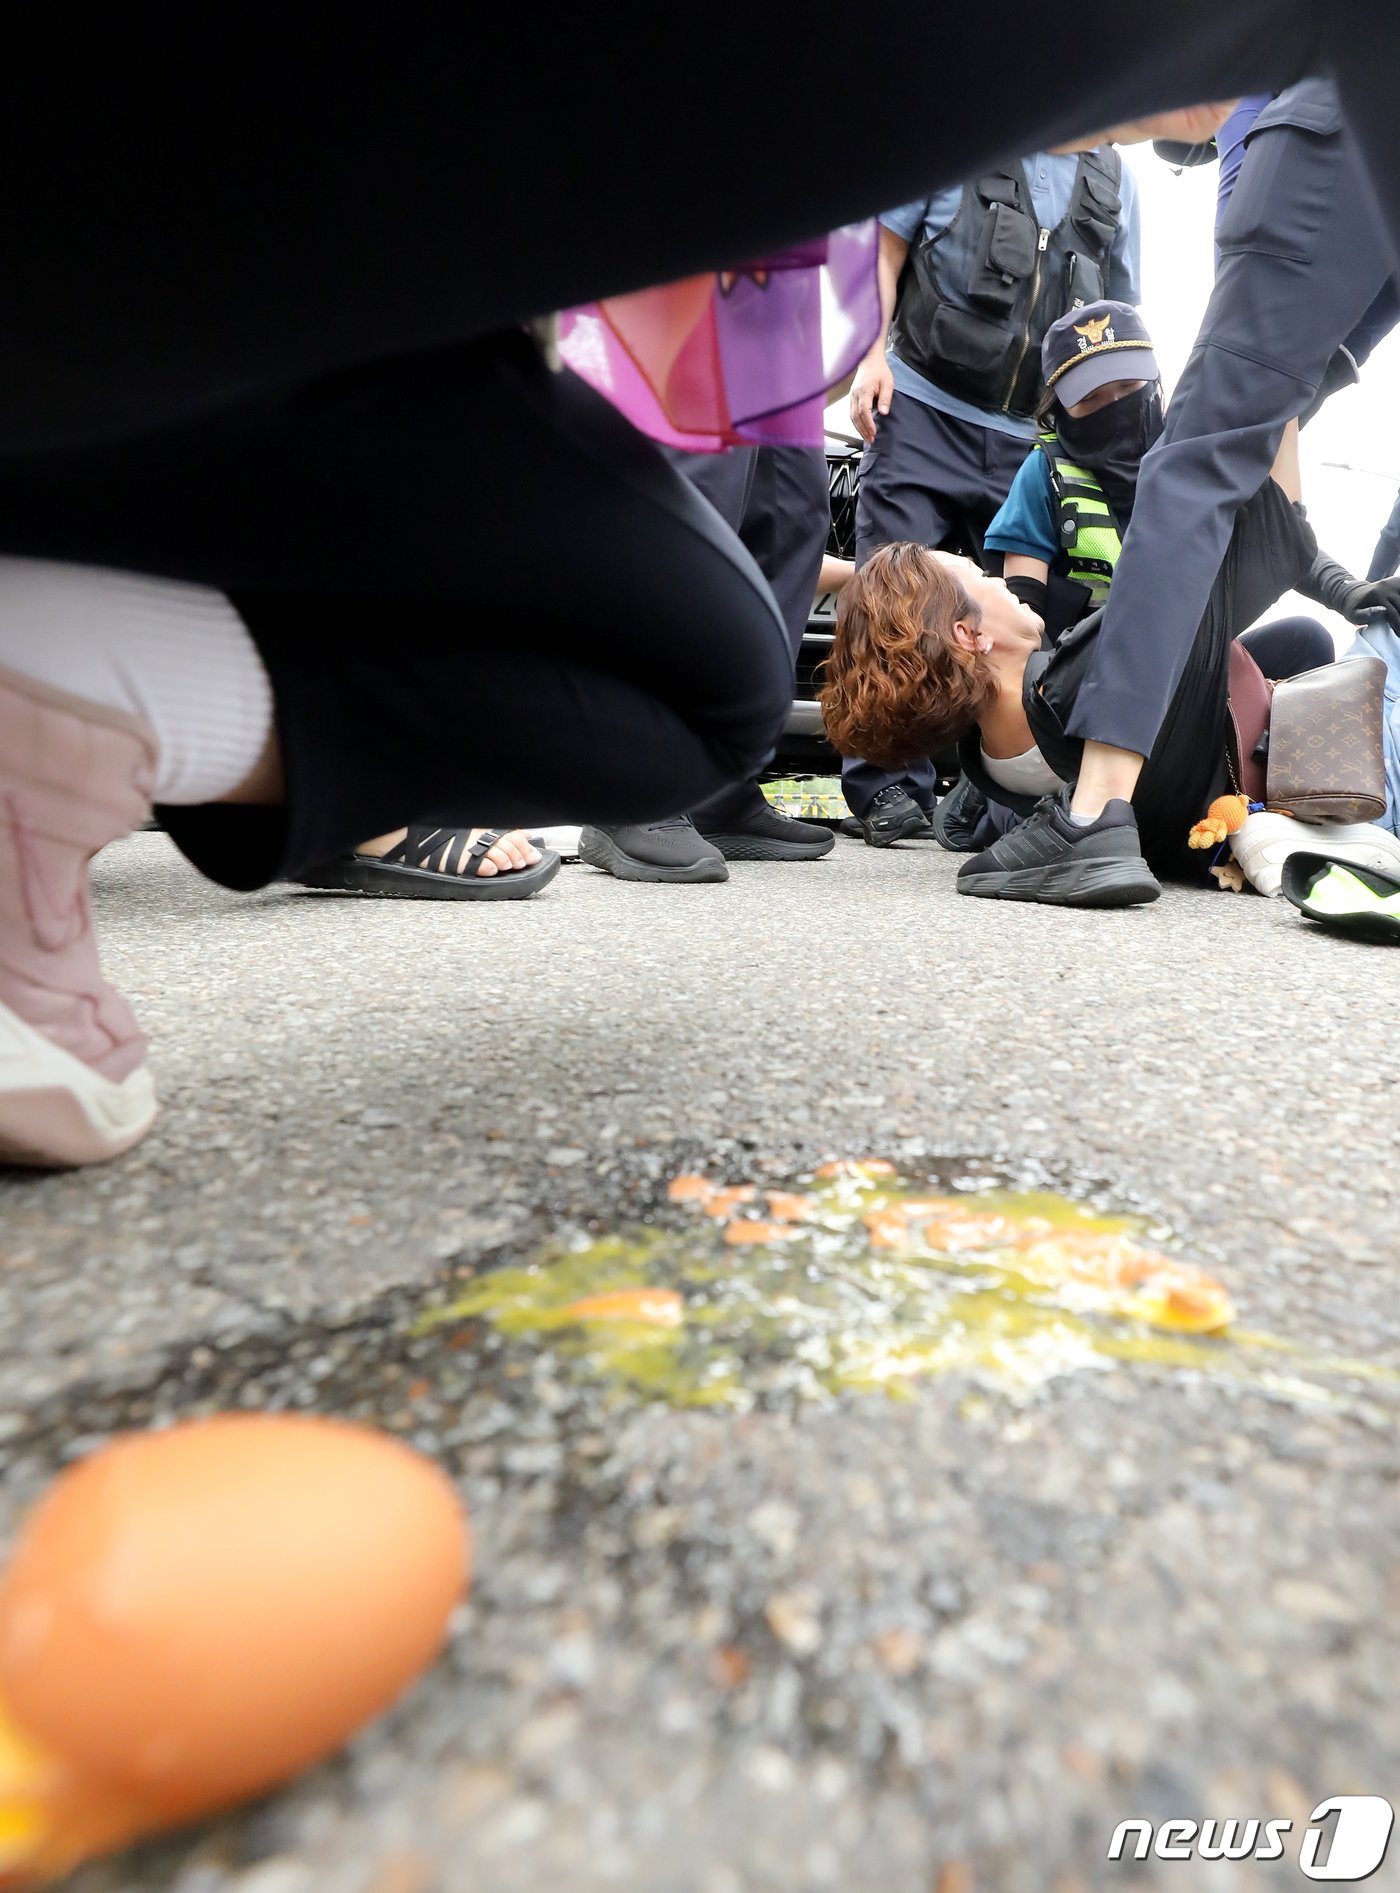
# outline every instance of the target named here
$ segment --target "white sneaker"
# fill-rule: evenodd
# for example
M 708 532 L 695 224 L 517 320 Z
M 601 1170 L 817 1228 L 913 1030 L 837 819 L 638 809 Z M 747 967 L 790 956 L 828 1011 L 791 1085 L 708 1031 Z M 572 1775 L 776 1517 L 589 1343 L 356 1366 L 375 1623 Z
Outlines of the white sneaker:
M 0 668 L 0 1164 L 67 1166 L 102 1161 L 128 1149 L 147 1133 L 156 1115 L 155 1090 L 145 1060 L 145 1040 L 124 1000 L 101 976 L 89 902 L 88 866 L 97 850 L 141 824 L 150 814 L 149 788 L 158 755 L 153 731 L 140 720 Z
M 1259 893 L 1272 897 L 1280 892 L 1284 862 L 1296 852 L 1321 853 L 1352 864 L 1400 877 L 1400 840 L 1374 823 L 1336 824 L 1308 824 L 1281 813 L 1259 812 L 1249 815 L 1241 828 L 1230 839 L 1232 851 L 1245 877 Z

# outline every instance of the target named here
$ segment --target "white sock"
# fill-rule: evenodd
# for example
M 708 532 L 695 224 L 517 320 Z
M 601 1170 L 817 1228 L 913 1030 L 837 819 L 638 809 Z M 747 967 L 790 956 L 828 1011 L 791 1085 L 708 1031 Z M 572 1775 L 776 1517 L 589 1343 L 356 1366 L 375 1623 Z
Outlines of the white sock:
M 273 723 L 270 681 L 242 619 L 223 593 L 196 585 L 97 568 L 0 556 L 0 665 L 72 694 L 142 717 L 155 731 L 159 755 L 154 799 L 184 806 L 219 800 L 245 780 L 262 754 Z
M 1099 819 L 1098 815 L 1081 814 L 1070 807 L 1066 810 L 1069 821 L 1072 825 L 1083 827 L 1091 826 Z

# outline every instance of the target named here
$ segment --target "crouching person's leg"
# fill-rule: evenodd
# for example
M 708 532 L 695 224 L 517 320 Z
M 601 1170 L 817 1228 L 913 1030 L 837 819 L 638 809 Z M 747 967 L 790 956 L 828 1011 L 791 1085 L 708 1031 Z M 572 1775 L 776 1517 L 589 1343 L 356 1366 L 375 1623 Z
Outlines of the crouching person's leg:
M 93 569 L 0 559 L 0 1162 L 57 1167 L 101 1161 L 132 1147 L 151 1127 L 157 1107 L 142 1034 L 126 1002 L 101 974 L 88 893 L 88 865 L 100 848 L 132 831 L 150 815 L 153 796 L 190 804 L 230 799 L 275 804 L 282 794 L 269 682 L 249 634 L 225 597 L 212 591 Z
M 628 426 L 570 375 L 527 384 L 534 408 L 519 415 L 493 462 L 493 482 L 473 490 L 475 538 L 490 551 L 475 558 L 465 601 L 442 603 L 406 595 L 336 602 L 240 589 L 234 596 L 272 682 L 286 785 L 286 805 L 273 816 L 224 807 L 183 811 L 166 825 L 197 866 L 230 887 L 251 888 L 292 874 L 405 820 L 448 828 L 486 817 L 499 827 L 646 821 L 680 813 L 768 761 L 791 701 L 791 662 L 780 615 L 759 569 L 712 509 Z
M 169 834 L 202 872 L 233 889 L 259 888 L 409 819 L 457 827 L 485 815 L 501 825 L 646 818 L 684 809 L 766 762 L 790 701 L 790 661 L 781 621 L 766 583 L 732 534 L 642 440 L 570 378 L 533 378 L 510 443 L 494 461 L 499 514 L 481 490 L 475 524 L 493 555 L 484 560 L 463 540 L 461 598 L 437 603 L 422 593 L 458 582 L 439 538 L 442 571 L 403 570 L 403 595 L 353 599 L 212 589 L 24 560 L 0 561 L 0 766 L 0 1159 L 47 1165 L 95 1162 L 132 1146 L 156 1112 L 142 1037 L 126 1005 L 101 977 L 88 907 L 87 868 L 97 850 L 140 824 L 156 801 Z M 76 468 L 69 495 L 96 504 L 121 468 Z M 181 465 L 198 477 L 198 455 L 141 466 L 174 504 Z

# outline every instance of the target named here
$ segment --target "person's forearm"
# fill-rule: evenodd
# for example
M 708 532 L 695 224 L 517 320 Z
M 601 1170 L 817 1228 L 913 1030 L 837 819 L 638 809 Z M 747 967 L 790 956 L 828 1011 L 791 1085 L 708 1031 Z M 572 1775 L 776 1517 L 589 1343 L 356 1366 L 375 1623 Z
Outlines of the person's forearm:
M 1142 119 L 1119 124 L 1063 144 L 1049 147 L 1053 155 L 1067 155 L 1086 150 L 1102 144 L 1130 144 L 1162 139 L 1193 145 L 1212 138 L 1240 101 L 1236 99 L 1188 107 Z
M 899 282 L 910 247 L 909 242 L 882 224 L 879 230 L 877 274 L 881 311 L 881 331 L 869 352 L 870 357 L 880 357 L 886 354 L 889 328 L 893 315 Z
M 1043 584 L 1048 582 L 1050 566 L 1048 561 L 1031 555 L 1007 552 L 1004 556 L 1002 577 L 1008 582 L 1013 578 L 1026 577 Z
M 1299 453 L 1299 422 L 1294 418 L 1285 427 L 1271 470 L 1271 476 L 1292 503 L 1297 504 L 1302 501 L 1302 480 Z

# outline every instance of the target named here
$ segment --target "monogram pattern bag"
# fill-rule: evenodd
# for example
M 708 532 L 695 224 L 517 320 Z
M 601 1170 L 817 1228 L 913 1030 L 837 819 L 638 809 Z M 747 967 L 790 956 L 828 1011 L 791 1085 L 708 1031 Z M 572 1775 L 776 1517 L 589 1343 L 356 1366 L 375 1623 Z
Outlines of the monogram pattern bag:
M 1361 653 L 1275 683 L 1265 677 L 1243 645 L 1236 641 L 1230 649 L 1228 760 L 1233 786 L 1251 801 L 1314 823 L 1373 821 L 1384 815 L 1386 806 L 1383 736 L 1385 664 L 1372 653 Z
M 1352 823 L 1378 820 L 1386 811 L 1383 740 L 1385 665 L 1374 653 L 1352 654 L 1334 663 L 1276 682 L 1272 693 L 1267 752 L 1267 806 L 1313 823 Z

